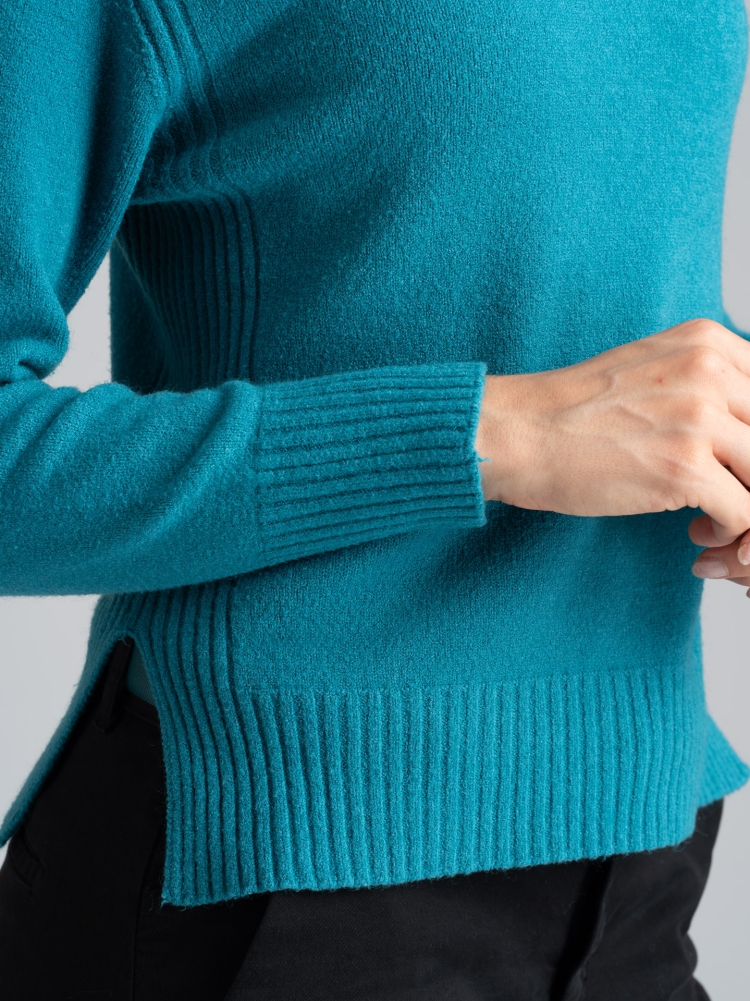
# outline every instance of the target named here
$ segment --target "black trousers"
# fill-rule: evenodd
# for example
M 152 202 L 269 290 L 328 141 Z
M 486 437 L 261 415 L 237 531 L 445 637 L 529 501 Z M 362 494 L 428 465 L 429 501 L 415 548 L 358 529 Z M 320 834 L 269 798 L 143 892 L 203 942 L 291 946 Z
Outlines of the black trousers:
M 160 880 L 164 855 L 165 786 L 158 719 L 154 708 L 123 689 L 129 647 L 118 644 L 98 689 L 23 825 L 11 841 L 0 875 L 0 997 L 5 1001 L 64 1001 L 71 998 L 124 1001 L 418 1001 L 705 1001 L 707 994 L 693 978 L 696 956 L 687 931 L 705 884 L 721 814 L 721 801 L 699 810 L 693 837 L 676 848 L 504 872 L 494 871 L 383 888 L 253 895 L 238 901 L 187 909 L 160 904 Z

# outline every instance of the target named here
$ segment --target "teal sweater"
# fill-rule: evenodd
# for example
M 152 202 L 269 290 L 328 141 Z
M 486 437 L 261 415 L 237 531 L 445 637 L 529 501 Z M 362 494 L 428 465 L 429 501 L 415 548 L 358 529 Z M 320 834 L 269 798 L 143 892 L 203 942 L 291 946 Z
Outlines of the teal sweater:
M 689 571 L 697 552 L 686 536 L 693 510 L 621 518 L 579 518 L 483 502 L 474 439 L 485 373 L 520 373 L 564 366 L 696 316 L 723 320 L 720 254 L 724 170 L 746 56 L 742 0 L 410 0 L 26 0 L 0 0 L 0 591 L 5 595 L 100 593 L 83 677 L 66 716 L 5 821 L 2 840 L 20 824 L 118 638 L 131 634 L 141 649 L 162 725 L 168 796 L 164 900 L 189 905 L 281 888 L 357 887 L 646 849 L 677 842 L 692 830 L 696 808 L 740 786 L 749 774 L 706 714 L 697 623 L 702 584 Z M 43 383 L 66 352 L 68 314 L 111 247 L 113 382 L 84 392 Z

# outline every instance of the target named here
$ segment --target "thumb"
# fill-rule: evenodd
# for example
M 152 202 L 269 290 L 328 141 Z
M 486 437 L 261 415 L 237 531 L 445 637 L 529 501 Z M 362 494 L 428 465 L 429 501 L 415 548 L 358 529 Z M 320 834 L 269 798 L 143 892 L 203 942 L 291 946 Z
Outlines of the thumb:
M 693 519 L 690 523 L 688 530 L 689 537 L 694 544 L 704 547 L 718 547 L 726 545 L 734 541 L 739 536 L 729 534 L 726 528 L 709 516 L 704 514 Z

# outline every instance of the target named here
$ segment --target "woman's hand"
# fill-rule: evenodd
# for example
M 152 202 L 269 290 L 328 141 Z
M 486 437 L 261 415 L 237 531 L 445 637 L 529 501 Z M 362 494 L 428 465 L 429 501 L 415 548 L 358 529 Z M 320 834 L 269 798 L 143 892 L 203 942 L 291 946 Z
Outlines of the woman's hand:
M 690 538 L 699 545 L 725 547 L 750 529 L 750 422 L 750 344 L 716 322 L 698 319 L 623 345 L 567 368 L 532 374 L 487 377 L 475 446 L 478 454 L 491 460 L 480 464 L 484 497 L 521 507 L 584 516 L 629 515 L 694 507 L 707 513 L 691 524 Z
M 743 540 L 739 540 L 726 546 L 711 548 L 704 550 L 695 562 L 692 569 L 695 576 L 710 579 L 726 579 L 748 588 L 748 597 L 750 597 L 750 565 L 741 562 L 737 555 Z M 748 554 L 742 553 L 743 558 L 748 558 Z

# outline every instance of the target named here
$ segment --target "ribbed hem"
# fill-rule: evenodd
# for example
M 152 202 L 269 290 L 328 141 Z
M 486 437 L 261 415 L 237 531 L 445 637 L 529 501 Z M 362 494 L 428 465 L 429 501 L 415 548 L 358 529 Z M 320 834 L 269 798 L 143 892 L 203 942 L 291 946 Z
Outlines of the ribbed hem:
M 229 589 L 223 583 L 202 589 L 103 599 L 94 620 L 88 664 L 74 702 L 3 824 L 0 841 L 6 841 L 23 818 L 67 736 L 115 639 L 132 634 L 142 651 L 160 715 L 167 779 L 167 846 L 162 897 L 172 904 L 191 906 L 265 891 L 387 885 L 483 870 L 510 868 L 646 850 L 680 842 L 692 832 L 697 807 L 741 786 L 749 774 L 706 714 L 699 675 L 655 669 L 606 674 L 582 673 L 509 680 L 495 684 L 323 691 L 259 689 L 233 664 L 231 636 L 217 613 L 210 635 L 196 625 L 209 607 L 219 614 Z
M 699 798 L 699 805 L 706 805 L 719 799 L 743 786 L 750 776 L 750 768 L 739 759 L 713 720 L 709 716 L 708 724 L 705 761 Z
M 256 459 L 258 474 L 258 524 L 266 563 L 270 565 L 319 551 L 332 541 L 339 547 L 442 523 L 457 527 L 482 526 L 486 520 L 477 457 L 474 446 L 486 370 L 484 362 L 455 363 L 382 368 L 264 386 Z
M 170 787 L 164 898 L 172 903 L 199 904 L 261 891 L 377 886 L 490 869 L 508 868 L 650 849 L 684 840 L 694 828 L 705 743 L 706 716 L 699 696 L 680 687 L 677 679 L 643 671 L 617 677 L 567 676 L 471 687 L 362 691 L 246 691 L 234 702 L 216 698 L 224 686 L 217 676 L 215 692 L 188 690 L 196 676 L 188 668 L 189 681 L 179 705 L 166 686 L 155 693 L 169 736 L 165 744 Z M 190 703 L 199 697 L 206 714 L 204 722 L 190 712 Z M 167 663 L 160 662 L 155 676 L 168 676 Z

